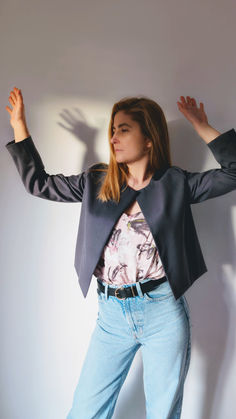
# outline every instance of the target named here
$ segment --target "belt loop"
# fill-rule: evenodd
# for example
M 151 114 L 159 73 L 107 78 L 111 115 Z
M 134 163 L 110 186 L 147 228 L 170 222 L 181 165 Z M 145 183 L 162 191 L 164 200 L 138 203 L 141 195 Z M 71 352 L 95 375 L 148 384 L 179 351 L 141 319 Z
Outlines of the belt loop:
M 108 288 L 109 284 L 107 282 L 105 285 L 105 291 L 104 289 L 105 296 L 106 301 L 108 298 Z
M 136 282 L 136 287 L 139 297 L 144 298 L 144 296 L 140 286 L 140 283 L 138 282 Z

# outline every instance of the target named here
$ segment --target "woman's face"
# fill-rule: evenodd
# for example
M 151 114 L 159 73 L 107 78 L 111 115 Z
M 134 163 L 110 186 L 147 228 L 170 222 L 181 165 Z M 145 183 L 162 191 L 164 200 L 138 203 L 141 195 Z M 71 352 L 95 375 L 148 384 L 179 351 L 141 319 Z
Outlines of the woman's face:
M 140 126 L 136 121 L 132 120 L 130 116 L 126 114 L 122 111 L 120 111 L 115 114 L 113 126 L 113 135 L 111 139 L 111 143 L 112 143 L 117 162 L 122 163 L 127 163 L 127 164 L 144 159 L 144 157 L 146 161 L 147 157 L 148 149 L 151 145 L 151 141 L 145 138 L 141 131 Z

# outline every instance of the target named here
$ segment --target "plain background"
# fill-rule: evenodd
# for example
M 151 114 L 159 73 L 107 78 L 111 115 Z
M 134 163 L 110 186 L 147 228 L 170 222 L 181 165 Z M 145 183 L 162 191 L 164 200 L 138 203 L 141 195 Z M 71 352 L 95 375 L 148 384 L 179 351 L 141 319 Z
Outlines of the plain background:
M 29 131 L 49 174 L 77 174 L 91 164 L 109 159 L 107 131 L 112 104 L 126 95 L 145 95 L 160 103 L 168 122 L 173 164 L 191 171 L 201 171 L 220 167 L 207 147 L 178 109 L 176 102 L 181 95 L 194 97 L 204 103 L 209 123 L 221 133 L 236 127 L 235 75 L 236 71 L 235 38 L 235 18 L 236 6 L 234 0 L 218 1 L 139 1 L 135 0 L 63 1 L 2 1 L 0 9 L 1 69 L 1 110 L 0 114 L 1 130 L 0 178 L 1 198 L 1 278 L 0 303 L 1 373 L 0 378 L 1 390 L 0 417 L 6 419 L 64 419 L 71 406 L 73 395 L 98 313 L 95 276 L 85 300 L 82 294 L 74 267 L 74 254 L 81 204 L 65 204 L 39 199 L 27 193 L 5 144 L 14 138 L 5 106 L 9 105 L 8 97 L 14 86 L 22 89 Z M 195 223 L 208 270 L 185 294 L 191 310 L 193 340 L 191 365 L 186 379 L 182 419 L 235 419 L 236 356 L 235 327 L 236 305 L 236 207 L 236 190 L 223 196 L 192 206 Z M 142 378 L 142 359 L 138 351 L 119 395 L 114 416 L 115 419 L 145 418 L 145 401 Z

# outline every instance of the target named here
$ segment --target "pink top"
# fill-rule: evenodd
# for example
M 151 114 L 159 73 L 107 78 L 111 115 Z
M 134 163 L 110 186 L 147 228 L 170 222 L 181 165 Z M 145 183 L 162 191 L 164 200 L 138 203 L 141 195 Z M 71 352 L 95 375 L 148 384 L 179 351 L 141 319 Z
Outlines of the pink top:
M 165 272 L 160 258 L 151 232 L 142 212 L 130 215 L 123 213 L 115 225 L 110 238 L 104 248 L 102 254 L 93 274 L 109 284 L 119 285 L 137 282 L 142 279 L 150 278 L 155 279 L 165 276 Z

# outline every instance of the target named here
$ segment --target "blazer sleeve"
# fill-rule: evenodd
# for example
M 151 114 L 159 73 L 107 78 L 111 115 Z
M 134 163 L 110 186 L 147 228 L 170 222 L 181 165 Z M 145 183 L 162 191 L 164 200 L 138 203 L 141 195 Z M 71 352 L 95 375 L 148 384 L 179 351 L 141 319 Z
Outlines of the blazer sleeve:
M 85 186 L 87 172 L 84 171 L 79 174 L 75 175 L 66 176 L 62 174 L 49 175 L 44 169 L 44 165 L 37 149 L 33 141 L 31 135 L 23 140 L 18 142 L 13 141 L 9 142 L 5 145 L 13 159 L 27 192 L 37 197 L 53 201 L 62 202 L 82 202 L 84 188 Z
M 234 129 L 231 129 L 220 135 L 208 143 L 207 145 L 213 154 L 217 162 L 220 164 L 221 168 L 212 169 L 202 172 L 189 172 L 184 170 L 187 182 L 187 193 L 190 205 L 197 203 L 226 194 L 236 189 L 236 133 Z

